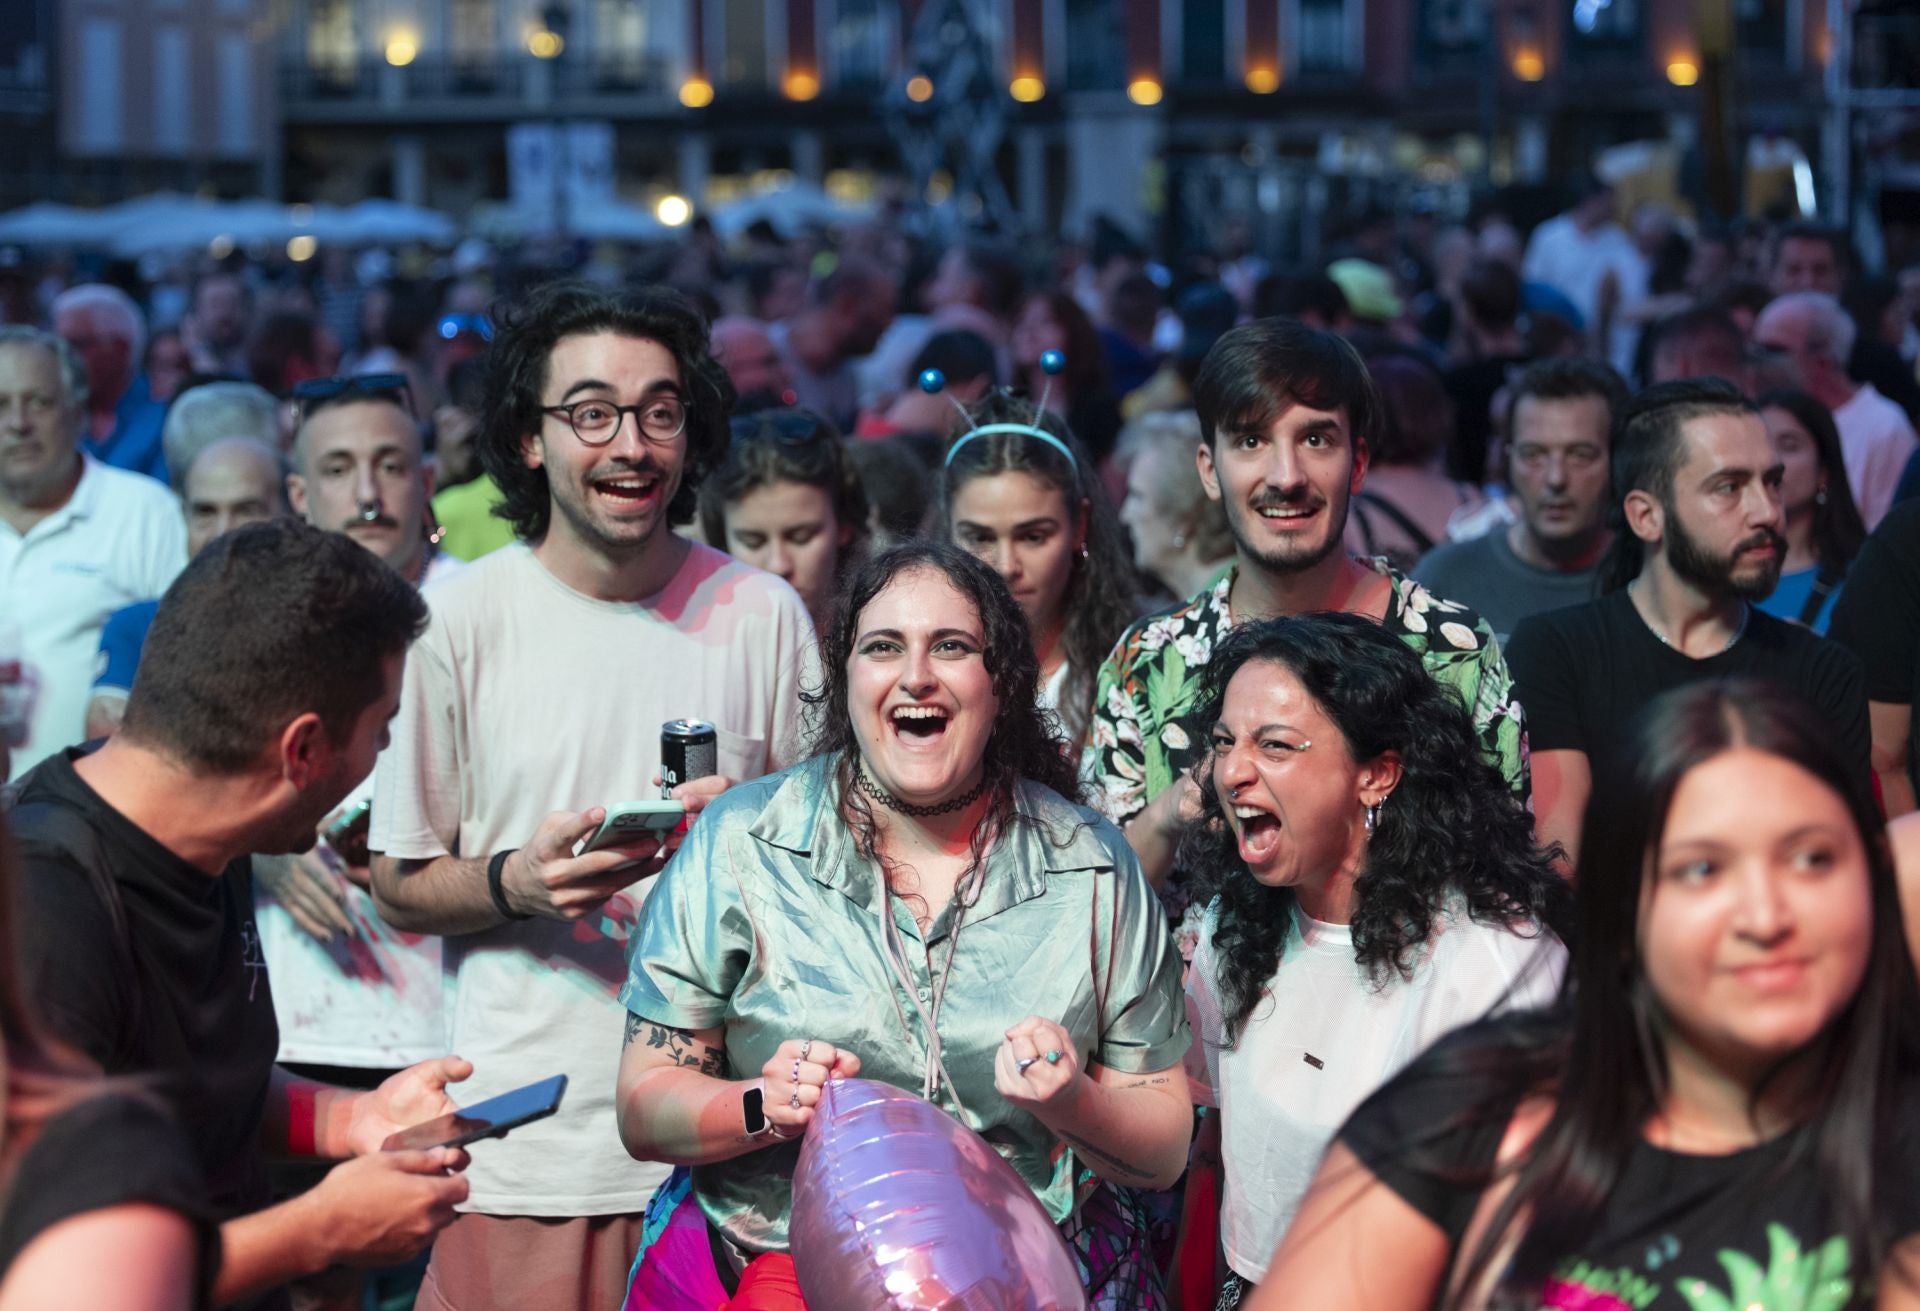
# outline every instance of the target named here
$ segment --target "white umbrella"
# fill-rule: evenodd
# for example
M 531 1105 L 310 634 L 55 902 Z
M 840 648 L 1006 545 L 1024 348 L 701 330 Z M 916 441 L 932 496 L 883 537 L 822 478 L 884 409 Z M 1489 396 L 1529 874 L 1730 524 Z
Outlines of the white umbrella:
M 415 242 L 451 246 L 457 238 L 456 226 L 450 217 L 437 211 L 390 200 L 374 198 L 361 201 L 347 207 L 317 206 L 306 229 L 322 244 L 343 246 L 398 245 Z
M 103 220 L 102 211 L 82 209 L 48 202 L 38 202 L 0 215 L 0 243 L 31 245 L 86 247 L 103 244 L 111 236 L 112 220 Z
M 721 236 L 730 240 L 758 221 L 766 220 L 784 237 L 800 236 L 808 227 L 857 221 L 872 215 L 869 207 L 848 204 L 834 199 L 815 183 L 796 181 L 785 186 L 722 205 L 711 211 L 711 219 Z

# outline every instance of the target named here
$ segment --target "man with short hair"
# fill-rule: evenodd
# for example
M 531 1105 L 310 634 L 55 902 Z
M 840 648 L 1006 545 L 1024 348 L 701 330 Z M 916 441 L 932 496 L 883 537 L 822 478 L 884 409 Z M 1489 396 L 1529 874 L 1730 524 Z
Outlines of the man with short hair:
M 1197 789 L 1188 770 L 1206 752 L 1210 727 L 1194 721 L 1201 673 L 1219 639 L 1237 622 L 1329 610 L 1348 611 L 1377 621 L 1416 651 L 1434 678 L 1456 691 L 1474 717 L 1486 755 L 1523 797 L 1527 788 L 1524 736 L 1497 644 L 1486 622 L 1460 604 L 1439 598 L 1382 562 L 1357 560 L 1341 549 L 1351 498 L 1360 491 L 1381 414 L 1373 385 L 1358 355 L 1340 338 L 1279 318 L 1255 321 L 1224 334 L 1195 377 L 1194 394 L 1204 439 L 1195 454 L 1207 496 L 1224 504 L 1237 560 L 1218 582 L 1173 611 L 1135 623 L 1121 638 L 1099 674 L 1083 773 L 1099 788 L 1103 809 L 1122 826 L 1156 888 L 1168 882 L 1178 837 L 1197 807 Z
M 1844 239 L 1837 230 L 1809 222 L 1787 224 L 1774 237 L 1771 248 L 1767 278 L 1770 292 L 1777 297 L 1799 292 L 1812 292 L 1837 297 L 1842 287 L 1847 261 Z
M 0 726 L 13 739 L 12 768 L 16 774 L 81 738 L 101 630 L 107 616 L 124 605 L 160 595 L 185 563 L 185 536 L 177 503 L 160 482 L 100 463 L 79 448 L 87 390 L 81 363 L 65 340 L 26 326 L 0 326 L 0 664 L 16 653 L 27 706 L 23 723 Z
M 767 325 L 746 316 L 725 316 L 714 321 L 711 328 L 712 353 L 727 372 L 739 400 L 735 413 L 774 406 L 794 405 L 797 399 L 791 370 L 769 333 Z
M 180 325 L 195 371 L 208 375 L 233 378 L 249 376 L 245 348 L 251 301 L 245 284 L 238 273 L 221 267 L 199 275 L 192 284 L 188 313 Z
M 1840 436 L 1848 480 L 1861 516 L 1870 530 L 1886 515 L 1908 461 L 1920 443 L 1904 411 L 1868 383 L 1855 383 L 1845 368 L 1856 337 L 1854 321 L 1831 295 L 1806 290 L 1777 297 L 1760 315 L 1754 331 L 1755 344 L 1789 358 L 1799 372 L 1803 387 L 1831 411 Z
M 166 481 L 168 476 L 161 441 L 161 429 L 167 406 L 149 398 L 145 379 L 139 373 L 146 340 L 145 322 L 137 305 L 124 291 L 103 283 L 75 285 L 55 298 L 50 309 L 55 333 L 70 344 L 84 363 L 89 385 L 84 442 L 88 452 L 106 464 Z
M 697 312 L 678 294 L 656 290 L 613 292 L 555 282 L 507 315 L 494 340 L 479 451 L 522 540 L 485 556 L 431 590 L 432 621 L 408 660 L 403 713 L 378 767 L 372 816 L 373 890 L 384 918 L 404 931 L 446 934 L 450 1036 L 463 1053 L 494 1069 L 475 1080 L 475 1095 L 494 1095 L 538 1075 L 568 1074 L 568 1113 L 519 1130 L 475 1161 L 470 1209 L 437 1241 L 419 1305 L 429 1311 L 569 1305 L 604 1311 L 620 1306 L 645 1207 L 666 1168 L 634 1163 L 619 1143 L 612 1100 L 623 1031 L 624 944 L 665 850 L 656 838 L 626 838 L 574 855 L 616 804 L 658 796 L 663 722 L 698 718 L 714 725 L 718 774 L 673 789 L 692 814 L 728 785 L 798 759 L 800 696 L 815 640 L 803 602 L 788 584 L 672 531 L 691 516 L 699 481 L 724 457 L 733 393 Z
M 1696 377 L 1717 377 L 1740 386 L 1745 379 L 1745 344 L 1739 327 L 1724 309 L 1701 304 L 1657 321 L 1648 330 L 1653 334 L 1649 358 L 1649 383 L 1656 383 Z
M 1748 676 L 1768 679 L 1803 697 L 1833 728 L 1856 762 L 1865 788 L 1868 763 L 1867 711 L 1859 662 L 1837 645 L 1755 608 L 1776 586 L 1786 552 L 1780 485 L 1783 465 L 1757 412 L 1734 386 L 1719 380 L 1696 379 L 1654 385 L 1629 403 L 1616 429 L 1611 464 L 1617 532 L 1601 571 L 1602 597 L 1585 604 L 1533 616 L 1518 623 L 1508 650 L 1530 731 L 1540 840 L 1560 842 L 1577 859 L 1582 814 L 1593 787 L 1604 784 L 1623 763 L 1616 755 L 1635 712 L 1662 692 L 1693 681 Z
M 407 382 L 401 375 L 364 375 L 314 380 L 295 389 L 295 399 L 301 409 L 286 492 L 295 513 L 318 527 L 343 533 L 376 554 L 418 588 L 463 563 L 436 550 L 426 519 L 434 472 L 424 459 L 422 432 L 409 404 Z
M 858 414 L 859 388 L 854 363 L 874 350 L 895 314 L 897 283 L 893 275 L 878 263 L 851 256 L 811 287 L 806 307 L 787 321 L 770 324 L 767 332 L 789 366 L 794 402 L 831 420 L 841 432 L 851 432 Z
M 287 512 L 284 466 L 276 450 L 248 436 L 222 438 L 201 449 L 184 471 L 181 504 L 187 530 L 187 555 L 190 560 L 215 538 L 235 528 L 272 519 Z M 125 605 L 108 617 L 99 640 L 99 664 L 86 712 L 85 738 L 109 736 L 119 725 L 135 678 L 146 637 L 159 604 L 157 599 Z
M 184 474 L 205 447 L 228 438 L 244 437 L 279 451 L 284 450 L 281 402 L 263 388 L 248 382 L 214 381 L 196 385 L 180 393 L 168 407 L 161 438 L 167 464 L 176 492 L 183 490 Z
M 1524 616 L 1591 599 L 1596 567 L 1610 540 L 1608 450 L 1613 420 L 1628 398 L 1626 384 L 1610 366 L 1589 358 L 1554 358 L 1529 366 L 1513 384 L 1508 405 L 1507 480 L 1519 516 L 1514 523 L 1469 540 L 1439 545 L 1418 562 L 1412 575 L 1437 594 L 1460 598 L 1483 615 L 1502 644 Z
M 152 1090 L 179 1119 L 207 1180 L 210 1209 L 222 1228 L 215 1304 L 285 1305 L 269 1291 L 328 1266 L 404 1260 L 448 1222 L 466 1193 L 459 1150 L 388 1152 L 382 1146 L 395 1131 L 453 1111 L 444 1086 L 470 1074 L 469 1064 L 451 1056 L 420 1064 L 367 1093 L 294 1079 L 274 1065 L 277 1037 L 270 983 L 251 915 L 248 853 L 296 851 L 312 844 L 315 824 L 372 765 L 398 705 L 404 653 L 425 620 L 424 606 L 395 574 L 341 540 L 286 519 L 228 533 L 203 550 L 163 597 L 121 731 L 96 748 L 68 749 L 41 762 L 15 788 L 11 823 L 19 852 L 27 932 L 16 941 L 26 986 L 49 1030 L 107 1072 Z M 307 1194 L 268 1206 L 266 1151 L 347 1160 Z

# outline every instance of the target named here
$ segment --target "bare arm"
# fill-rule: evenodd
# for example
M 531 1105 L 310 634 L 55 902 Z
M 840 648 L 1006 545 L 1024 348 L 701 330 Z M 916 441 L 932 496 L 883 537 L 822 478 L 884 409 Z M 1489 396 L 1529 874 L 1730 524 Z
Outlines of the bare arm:
M 1876 1311 L 1920 1311 L 1920 1238 L 1910 1237 L 1894 1245 L 1880 1276 L 1875 1304 Z
M 1184 772 L 1174 782 L 1123 826 L 1123 832 L 1151 886 L 1157 891 L 1163 889 L 1173 867 L 1180 837 L 1186 825 L 1199 816 L 1199 786 Z
M 102 1311 L 184 1311 L 192 1305 L 197 1247 L 189 1221 L 175 1212 L 152 1204 L 133 1203 L 82 1213 L 55 1224 L 32 1239 L 8 1268 L 0 1287 L 0 1311 L 63 1311 L 77 1306 Z
M 1329 1151 L 1248 1306 L 1248 1311 L 1277 1311 L 1290 1307 L 1365 1307 L 1373 1311 L 1423 1311 L 1432 1304 L 1445 1276 L 1451 1250 L 1445 1231 L 1382 1183 L 1338 1140 Z
M 850 1077 L 858 1073 L 859 1059 L 820 1040 L 784 1042 L 756 1079 L 729 1080 L 723 1029 L 686 1030 L 658 1024 L 629 1013 L 616 1089 L 617 1116 L 623 1145 L 637 1159 L 692 1165 L 731 1159 L 781 1141 L 774 1136 L 750 1137 L 746 1131 L 742 1102 L 745 1091 L 759 1081 L 767 1085 L 763 1102 L 765 1117 L 789 1140 L 803 1133 L 826 1077 Z M 790 1076 L 796 1067 L 801 1075 L 797 1087 Z M 797 1093 L 801 1106 L 790 1105 Z
M 1565 849 L 1563 872 L 1571 876 L 1577 862 L 1581 823 L 1592 785 L 1591 765 L 1586 754 L 1579 750 L 1558 749 L 1538 752 L 1532 755 L 1533 794 L 1535 803 L 1537 836 L 1542 845 L 1558 841 Z
M 1910 704 L 1869 701 L 1868 705 L 1871 739 L 1871 766 L 1880 786 L 1885 813 L 1890 820 L 1915 810 L 1917 805 L 1913 782 L 1908 772 L 1912 709 Z
M 1076 1150 L 1079 1159 L 1103 1179 L 1130 1187 L 1160 1190 L 1173 1186 L 1185 1169 L 1193 1119 L 1184 1069 L 1178 1065 L 1147 1074 L 1126 1074 L 1095 1065 L 1064 1105 L 1034 1110 L 1037 1117 Z

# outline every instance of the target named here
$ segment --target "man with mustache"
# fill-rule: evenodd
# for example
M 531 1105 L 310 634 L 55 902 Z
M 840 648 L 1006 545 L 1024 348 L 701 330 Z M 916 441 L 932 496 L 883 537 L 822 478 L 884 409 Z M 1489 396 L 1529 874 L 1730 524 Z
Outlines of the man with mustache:
M 1600 599 L 1527 618 L 1515 630 L 1509 652 L 1531 735 L 1539 836 L 1564 844 L 1571 867 L 1586 801 L 1594 785 L 1622 763 L 1613 755 L 1636 710 L 1663 691 L 1703 678 L 1764 677 L 1807 699 L 1856 759 L 1863 787 L 1870 771 L 1868 718 L 1860 663 L 1840 646 L 1751 606 L 1774 590 L 1786 552 L 1781 495 L 1782 463 L 1756 410 L 1733 385 L 1717 379 L 1690 379 L 1652 385 L 1627 406 L 1616 432 L 1611 461 L 1616 533 L 1600 571 Z
M 1124 634 L 1100 672 L 1083 771 L 1099 788 L 1099 802 L 1124 830 L 1148 875 L 1178 915 L 1184 894 L 1167 891 L 1178 836 L 1197 808 L 1198 789 L 1189 770 L 1205 753 L 1209 726 L 1192 722 L 1201 674 L 1217 640 L 1236 622 L 1328 610 L 1348 611 L 1381 623 L 1415 649 L 1434 678 L 1455 689 L 1474 714 L 1483 750 L 1523 796 L 1527 787 L 1524 735 L 1497 642 L 1486 623 L 1463 605 L 1438 598 L 1382 561 L 1359 561 L 1341 549 L 1350 502 L 1362 485 L 1382 410 L 1365 367 L 1346 341 L 1291 319 L 1270 318 L 1233 328 L 1207 354 L 1192 386 L 1203 435 L 1195 456 L 1207 496 L 1222 502 L 1235 546 L 1235 564 L 1217 582 L 1177 609 L 1139 622 Z

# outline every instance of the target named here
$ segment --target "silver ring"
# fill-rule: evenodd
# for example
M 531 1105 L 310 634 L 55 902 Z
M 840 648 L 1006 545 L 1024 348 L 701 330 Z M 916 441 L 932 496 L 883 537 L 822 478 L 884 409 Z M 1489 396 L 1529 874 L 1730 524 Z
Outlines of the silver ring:
M 790 1097 L 789 1102 L 790 1109 L 796 1110 L 801 1108 L 801 1101 L 797 1085 L 794 1091 Z
M 1017 1072 L 1023 1073 L 1030 1067 L 1038 1062 L 1040 1058 L 1035 1057 L 1016 1060 L 1016 1066 Z
M 803 1040 L 800 1056 L 801 1061 L 806 1061 L 810 1059 L 810 1052 L 812 1044 L 812 1039 Z

